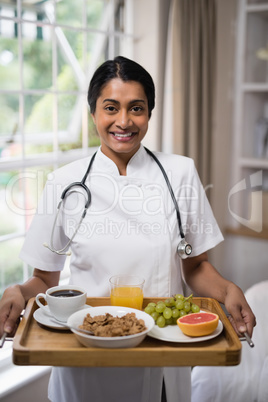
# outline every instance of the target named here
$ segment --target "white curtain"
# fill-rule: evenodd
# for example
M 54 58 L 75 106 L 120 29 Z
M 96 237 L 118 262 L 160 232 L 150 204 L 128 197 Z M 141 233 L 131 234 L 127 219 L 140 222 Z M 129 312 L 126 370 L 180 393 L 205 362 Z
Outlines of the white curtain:
M 211 164 L 212 132 L 214 95 L 215 81 L 215 61 L 216 53 L 215 49 L 216 39 L 216 0 L 171 0 L 169 16 L 169 28 L 167 38 L 166 63 L 164 91 L 164 112 L 162 136 L 162 151 L 172 153 L 176 153 L 192 157 L 194 159 L 202 181 L 204 185 L 210 184 Z

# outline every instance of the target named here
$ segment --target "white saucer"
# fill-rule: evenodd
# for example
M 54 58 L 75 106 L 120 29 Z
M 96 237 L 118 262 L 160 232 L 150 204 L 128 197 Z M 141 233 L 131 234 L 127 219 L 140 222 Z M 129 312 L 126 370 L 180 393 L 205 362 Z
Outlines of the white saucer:
M 45 306 L 45 309 L 38 308 L 38 309 L 34 311 L 33 316 L 36 321 L 40 324 L 47 327 L 54 329 L 61 330 L 66 330 L 69 328 L 66 326 L 64 326 L 65 322 L 62 322 L 62 325 L 58 324 L 54 321 L 55 319 L 50 313 L 48 306 Z M 86 305 L 85 305 L 80 309 L 85 309 L 90 307 L 92 306 Z

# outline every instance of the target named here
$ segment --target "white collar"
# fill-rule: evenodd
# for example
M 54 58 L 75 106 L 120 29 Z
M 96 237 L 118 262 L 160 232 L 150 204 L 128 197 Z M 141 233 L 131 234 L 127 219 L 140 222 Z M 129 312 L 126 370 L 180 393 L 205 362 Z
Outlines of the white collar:
M 101 147 L 99 147 L 96 156 L 92 169 L 95 171 L 108 173 L 114 176 L 120 176 L 118 168 L 116 164 L 108 157 L 101 151 Z M 148 157 L 147 153 L 142 144 L 138 150 L 132 157 L 129 161 L 127 165 L 127 176 L 136 175 L 138 171 L 142 170 L 144 175 L 144 165 Z

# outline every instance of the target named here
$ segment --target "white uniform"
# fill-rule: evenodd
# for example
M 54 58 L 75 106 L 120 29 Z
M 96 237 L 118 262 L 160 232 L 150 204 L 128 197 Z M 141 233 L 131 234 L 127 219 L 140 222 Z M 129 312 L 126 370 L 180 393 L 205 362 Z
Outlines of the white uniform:
M 142 146 L 128 163 L 126 176 L 120 176 L 116 165 L 107 157 L 99 149 L 86 182 L 92 194 L 91 205 L 71 245 L 70 282 L 86 289 L 89 297 L 109 296 L 109 278 L 116 274 L 136 274 L 145 278 L 144 297 L 166 297 L 176 293 L 182 293 L 182 280 L 180 266 L 180 259 L 176 251 L 180 238 L 175 209 L 164 178 L 157 164 Z M 157 402 L 161 400 L 161 391 L 163 375 L 165 376 L 168 402 L 190 401 L 190 372 L 188 368 L 54 368 L 52 374 L 49 389 L 49 396 L 52 401 L 71 402 L 75 401 L 148 402 Z M 181 156 L 156 153 L 168 176 L 179 204 L 182 222 L 187 241 L 191 244 L 193 249 L 192 256 L 197 256 L 218 244 L 223 238 L 214 217 L 199 179 L 192 160 Z M 58 203 L 63 189 L 73 182 L 80 182 L 86 171 L 90 157 L 69 164 L 59 169 L 49 176 L 37 213 L 28 232 L 20 257 L 33 267 L 48 271 L 57 271 L 63 268 L 66 256 L 60 256 L 43 247 L 43 242 L 50 242 L 51 233 Z M 57 250 L 65 246 L 82 214 L 86 198 L 86 192 L 78 186 L 67 195 L 55 229 L 53 241 Z

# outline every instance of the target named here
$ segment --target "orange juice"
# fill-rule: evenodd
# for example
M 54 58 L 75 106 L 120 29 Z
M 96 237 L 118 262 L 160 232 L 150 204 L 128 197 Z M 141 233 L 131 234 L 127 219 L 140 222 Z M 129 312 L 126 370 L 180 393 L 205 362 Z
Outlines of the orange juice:
M 111 305 L 118 306 L 128 307 L 137 309 L 141 310 L 142 309 L 143 299 L 143 292 L 141 288 L 138 287 L 124 286 L 120 287 L 118 287 L 111 289 L 111 293 L 110 295 L 111 301 Z

